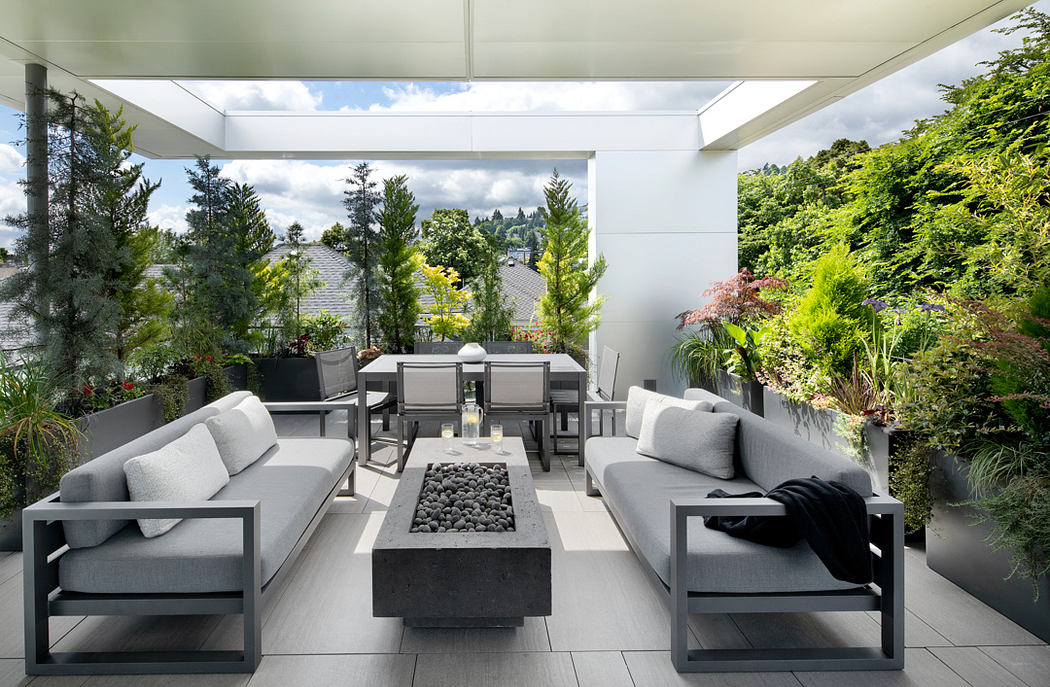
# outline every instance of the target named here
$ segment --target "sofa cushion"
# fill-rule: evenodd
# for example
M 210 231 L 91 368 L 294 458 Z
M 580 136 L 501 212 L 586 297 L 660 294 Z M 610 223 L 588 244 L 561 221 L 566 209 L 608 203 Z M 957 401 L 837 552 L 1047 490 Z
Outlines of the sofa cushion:
M 816 477 L 828 481 L 836 481 L 851 487 L 863 497 L 872 496 L 871 480 L 867 472 L 853 461 L 842 455 L 825 449 L 794 435 L 790 431 L 727 401 L 720 401 L 714 408 L 717 413 L 734 413 L 739 419 L 736 446 L 740 466 L 746 475 L 766 492 L 787 480 L 800 477 Z
M 734 447 L 738 418 L 730 413 L 716 413 L 692 410 L 662 403 L 656 398 L 647 403 L 637 443 L 637 452 L 684 468 L 722 479 L 731 479 L 734 475 Z
M 625 431 L 627 436 L 638 439 L 646 405 L 649 401 L 657 401 L 664 404 L 694 410 L 712 411 L 713 405 L 705 401 L 683 399 L 647 390 L 637 386 L 631 386 L 628 390 L 625 413 Z
M 762 489 L 741 475 L 728 482 L 646 457 L 635 452 L 633 439 L 618 437 L 598 437 L 587 441 L 587 463 L 621 525 L 628 533 L 636 552 L 666 584 L 670 584 L 670 527 L 669 504 L 671 499 L 701 499 L 717 487 L 734 494 Z M 805 541 L 789 548 L 766 547 L 705 528 L 700 517 L 689 519 L 688 534 L 687 587 L 692 592 L 744 593 L 839 590 L 857 587 L 834 579 Z
M 135 528 L 126 528 L 99 546 L 69 551 L 60 559 L 59 578 L 64 590 L 93 593 L 202 593 L 241 590 L 242 521 L 238 519 L 187 519 L 162 537 L 147 539 Z M 287 558 L 305 529 L 353 458 L 354 444 L 343 439 L 301 438 L 283 438 L 261 458 L 236 476 L 211 499 L 216 502 L 235 500 L 260 501 L 260 538 L 261 578 L 264 584 L 270 580 Z
M 107 501 L 128 501 L 129 497 L 123 465 L 129 458 L 153 451 L 181 436 L 193 426 L 222 411 L 236 405 L 251 394 L 247 390 L 230 394 L 181 418 L 166 424 L 126 444 L 100 456 L 66 473 L 60 480 L 60 494 L 62 502 L 69 503 Z M 84 521 L 67 520 L 62 523 L 67 543 L 72 548 L 88 547 L 98 545 L 127 525 L 130 520 Z
M 184 435 L 153 452 L 132 458 L 123 465 L 131 501 L 196 501 L 207 500 L 229 482 L 229 476 L 210 432 L 202 422 L 188 430 Z M 159 536 L 167 532 L 180 522 L 182 518 L 152 519 L 139 518 L 138 523 L 142 534 L 148 538 Z
M 277 442 L 277 434 L 271 416 L 258 398 L 252 396 L 245 399 L 236 406 L 206 420 L 206 424 L 214 439 L 220 456 L 230 475 L 235 475 L 256 461 Z

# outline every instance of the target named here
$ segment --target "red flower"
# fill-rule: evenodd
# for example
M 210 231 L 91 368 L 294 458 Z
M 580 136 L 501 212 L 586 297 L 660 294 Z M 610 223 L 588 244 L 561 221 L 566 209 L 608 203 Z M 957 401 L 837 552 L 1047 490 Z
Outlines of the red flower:
M 205 361 L 209 362 L 213 362 L 213 356 L 209 355 L 206 355 L 204 358 Z
M 92 387 L 86 384 L 81 388 L 81 393 L 85 395 L 90 395 L 94 392 L 93 391 Z
M 128 391 L 134 390 L 135 386 L 134 385 L 131 381 L 127 381 L 123 383 L 123 388 Z

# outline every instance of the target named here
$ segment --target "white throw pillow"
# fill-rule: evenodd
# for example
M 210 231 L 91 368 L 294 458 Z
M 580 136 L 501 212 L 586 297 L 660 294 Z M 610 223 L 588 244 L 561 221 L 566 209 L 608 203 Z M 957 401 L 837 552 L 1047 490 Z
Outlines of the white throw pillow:
M 180 438 L 174 440 L 156 451 L 129 459 L 123 466 L 130 495 L 132 501 L 197 501 L 209 499 L 229 482 L 229 477 L 211 434 L 203 424 L 196 424 Z M 163 519 L 138 519 L 139 527 L 146 538 L 162 535 L 180 522 L 181 518 Z
M 688 400 L 655 392 L 636 386 L 630 386 L 628 392 L 626 406 L 625 429 L 627 436 L 638 439 L 641 427 L 646 405 L 651 400 L 657 400 L 666 405 L 671 405 L 692 410 L 713 411 L 713 405 L 705 400 Z
M 692 410 L 651 400 L 646 407 L 638 439 L 637 452 L 671 464 L 722 479 L 731 479 L 734 475 L 734 449 L 738 417 L 732 413 L 717 413 Z
M 256 396 L 250 396 L 234 407 L 208 419 L 205 422 L 214 439 L 220 455 L 230 475 L 237 474 L 255 462 L 278 441 L 274 424 L 269 413 Z

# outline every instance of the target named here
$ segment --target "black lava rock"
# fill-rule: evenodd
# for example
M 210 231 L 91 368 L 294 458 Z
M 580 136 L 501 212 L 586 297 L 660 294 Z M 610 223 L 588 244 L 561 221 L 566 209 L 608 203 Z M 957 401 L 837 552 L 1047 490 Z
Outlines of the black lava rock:
M 508 473 L 505 464 L 435 463 L 427 470 L 410 532 L 434 532 L 491 531 L 495 532 L 514 531 L 514 519 Z

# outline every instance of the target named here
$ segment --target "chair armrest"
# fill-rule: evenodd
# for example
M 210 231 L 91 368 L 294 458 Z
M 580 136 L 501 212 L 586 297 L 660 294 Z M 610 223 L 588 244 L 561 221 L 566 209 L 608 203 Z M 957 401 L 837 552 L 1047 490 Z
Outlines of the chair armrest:
M 626 410 L 626 401 L 586 401 L 585 406 L 584 429 L 584 437 L 588 438 L 593 436 L 592 428 L 593 420 L 592 422 L 593 411 L 597 410 L 600 414 L 606 411 L 610 411 L 615 415 L 616 411 L 621 410 Z
M 97 520 L 117 520 L 147 518 L 239 518 L 247 521 L 260 511 L 260 500 L 192 501 L 173 502 L 149 501 L 88 502 L 66 503 L 55 500 L 56 494 L 23 509 L 24 524 L 28 524 L 34 521 Z
M 345 400 L 317 401 L 283 402 L 264 402 L 263 405 L 270 413 L 288 413 L 321 412 L 337 410 L 345 410 L 356 409 L 357 405 L 357 398 Z
M 754 498 L 728 498 L 670 499 L 672 517 L 721 516 L 741 516 L 750 515 L 777 516 L 786 514 L 786 506 L 774 500 L 764 497 Z M 903 502 L 888 496 L 876 495 L 865 499 L 866 511 L 871 515 L 880 514 L 903 515 Z

